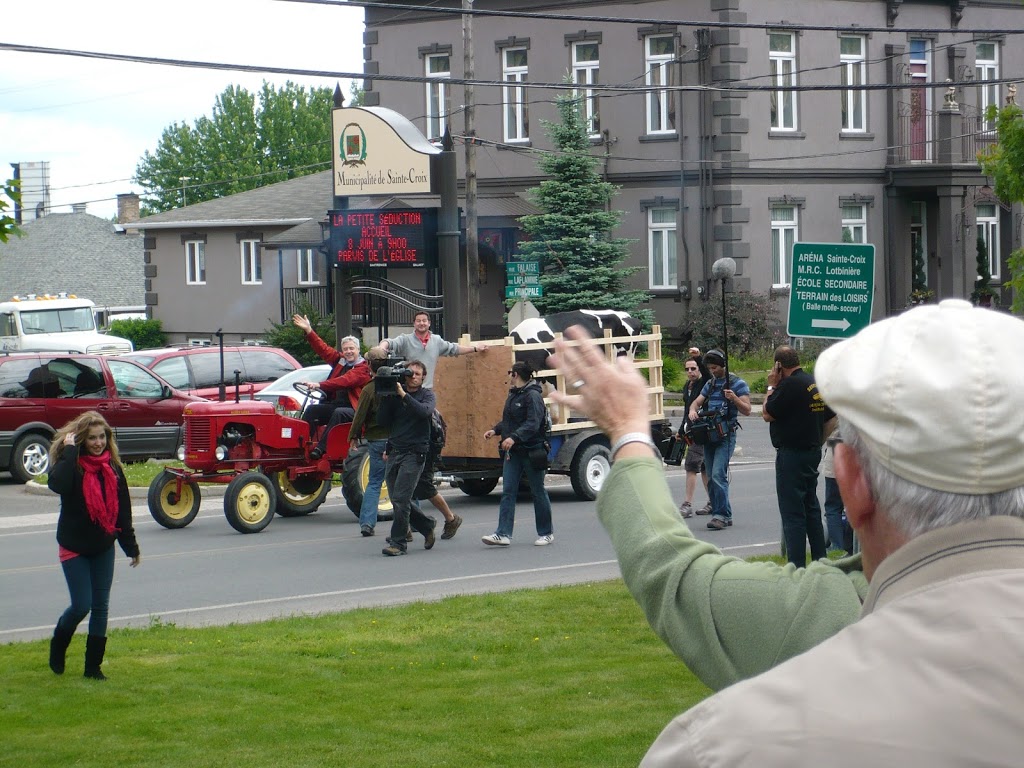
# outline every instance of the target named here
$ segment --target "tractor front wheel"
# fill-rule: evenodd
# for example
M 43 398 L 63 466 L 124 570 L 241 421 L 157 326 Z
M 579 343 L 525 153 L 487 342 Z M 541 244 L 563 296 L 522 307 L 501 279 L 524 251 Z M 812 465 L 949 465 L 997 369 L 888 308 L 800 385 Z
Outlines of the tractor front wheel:
M 150 484 L 148 492 L 148 505 L 151 515 L 158 524 L 169 529 L 177 529 L 187 527 L 197 516 L 200 506 L 201 494 L 198 484 L 189 478 L 180 478 L 179 488 L 179 476 L 164 469 Z

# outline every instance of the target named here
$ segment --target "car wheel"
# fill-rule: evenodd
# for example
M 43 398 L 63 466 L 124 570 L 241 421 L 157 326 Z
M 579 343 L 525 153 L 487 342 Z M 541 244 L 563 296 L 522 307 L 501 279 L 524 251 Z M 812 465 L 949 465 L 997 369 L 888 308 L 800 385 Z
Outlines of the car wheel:
M 50 439 L 41 434 L 33 433 L 21 438 L 16 444 L 13 450 L 10 463 L 10 472 L 17 481 L 25 483 L 39 476 L 47 473 L 49 466 L 49 459 Z
M 497 485 L 499 478 L 486 478 L 482 479 L 465 479 L 459 482 L 458 487 L 463 493 L 472 497 L 481 497 L 489 495 Z
M 180 489 L 179 485 L 179 476 L 171 472 L 164 470 L 151 481 L 148 493 L 148 504 L 150 513 L 157 523 L 168 529 L 184 528 L 192 522 L 198 514 L 201 498 L 201 494 L 198 484 L 189 478 L 180 478 Z
M 570 469 L 570 480 L 575 494 L 582 500 L 594 500 L 611 470 L 610 451 L 608 447 L 601 443 L 587 443 L 574 457 Z
M 268 474 L 276 493 L 277 499 L 276 514 L 285 517 L 293 517 L 307 515 L 315 511 L 322 505 L 331 489 L 332 485 L 330 479 L 321 479 L 311 475 L 299 476 L 293 480 L 289 478 L 287 471 L 283 470 Z
M 366 446 L 360 446 L 348 456 L 343 466 L 342 479 L 342 493 L 348 507 L 357 518 L 359 517 L 365 489 L 369 483 L 369 474 L 370 456 Z M 394 513 L 386 482 L 382 486 L 378 506 L 378 521 L 391 521 Z
M 263 530 L 271 521 L 275 512 L 277 498 L 274 487 L 269 478 L 257 471 L 247 471 L 232 479 L 225 492 L 224 503 L 225 517 L 232 528 L 241 533 L 255 533 Z

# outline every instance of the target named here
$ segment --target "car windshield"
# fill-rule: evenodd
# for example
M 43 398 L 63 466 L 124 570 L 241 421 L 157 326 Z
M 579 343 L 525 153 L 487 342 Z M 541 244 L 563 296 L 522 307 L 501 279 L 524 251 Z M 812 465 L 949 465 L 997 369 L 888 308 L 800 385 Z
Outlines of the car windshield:
M 320 382 L 327 378 L 332 367 L 328 365 L 316 365 L 291 371 L 277 379 L 256 396 L 262 399 L 273 399 L 283 394 L 290 394 L 295 392 L 293 385 L 295 382 L 306 381 Z

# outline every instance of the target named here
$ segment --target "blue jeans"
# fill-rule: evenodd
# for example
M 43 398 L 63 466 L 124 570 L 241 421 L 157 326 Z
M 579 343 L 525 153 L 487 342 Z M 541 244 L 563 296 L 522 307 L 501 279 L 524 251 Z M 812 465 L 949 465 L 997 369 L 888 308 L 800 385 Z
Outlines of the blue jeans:
M 109 608 L 109 597 L 113 578 L 115 554 L 113 545 L 101 553 L 93 556 L 79 555 L 61 563 L 72 603 L 59 618 L 58 625 L 69 633 L 73 633 L 86 615 L 90 614 L 88 634 L 105 638 L 107 628 Z
M 364 491 L 360 509 L 359 522 L 360 526 L 367 526 L 374 528 L 377 521 L 380 496 L 383 483 L 385 478 L 386 465 L 383 456 L 388 440 L 374 440 L 367 443 L 369 458 L 369 468 L 368 483 Z
M 708 493 L 712 508 L 712 517 L 726 520 L 732 520 L 732 512 L 729 496 L 728 466 L 735 448 L 736 437 L 734 431 L 730 431 L 719 443 L 709 443 L 704 446 L 704 463 L 708 473 Z
M 538 536 L 545 536 L 553 533 L 550 499 L 544 486 L 546 470 L 533 468 L 526 452 L 513 450 L 505 453 L 505 460 L 503 464 L 503 490 L 499 508 L 499 518 L 496 534 L 511 537 L 513 532 L 516 500 L 522 473 L 526 473 L 533 497 L 536 527 Z
M 789 561 L 799 568 L 806 567 L 806 551 L 809 542 L 813 561 L 824 558 L 826 554 L 820 508 L 817 495 L 818 466 L 821 458 L 821 449 L 817 447 L 811 449 L 778 449 L 776 456 L 776 488 L 780 513 Z
M 841 497 L 837 481 L 833 478 L 825 477 L 825 494 L 824 511 L 830 545 L 828 549 L 850 551 L 847 540 L 846 532 L 844 503 Z

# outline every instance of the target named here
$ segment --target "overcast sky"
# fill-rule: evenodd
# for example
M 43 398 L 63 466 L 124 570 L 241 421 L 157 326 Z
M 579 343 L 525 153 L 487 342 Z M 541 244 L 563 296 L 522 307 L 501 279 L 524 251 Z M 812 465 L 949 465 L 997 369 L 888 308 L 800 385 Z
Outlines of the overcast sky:
M 196 118 L 212 113 L 215 97 L 231 84 L 240 84 L 255 93 L 264 79 L 279 87 L 288 79 L 305 86 L 334 86 L 338 78 L 314 78 L 297 75 L 224 72 L 0 50 L 0 180 L 12 177 L 11 162 L 50 161 L 51 210 L 70 213 L 72 202 L 88 202 L 87 212 L 107 218 L 116 215 L 116 194 L 142 190 L 130 180 L 145 150 L 154 151 L 164 128 L 175 122 L 193 124 Z M 362 71 L 362 9 L 264 0 L 177 0 L 173 3 L 155 3 L 145 0 L 1 0 L 0 5 L 0 44 L 16 44 L 172 59 L 339 72 Z M 341 81 L 347 97 L 350 82 Z

